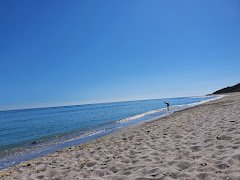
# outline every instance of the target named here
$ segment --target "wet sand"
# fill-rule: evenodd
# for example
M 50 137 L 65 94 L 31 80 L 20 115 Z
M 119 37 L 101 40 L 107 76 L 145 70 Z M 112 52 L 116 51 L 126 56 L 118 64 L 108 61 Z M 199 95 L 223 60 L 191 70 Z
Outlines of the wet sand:
M 117 132 L 81 145 L 58 151 L 49 155 L 29 161 L 8 169 L 0 171 L 0 179 L 100 179 L 136 179 L 140 180 L 151 179 L 232 179 L 240 180 L 240 93 L 234 93 L 234 94 L 184 110 L 174 113 L 169 116 L 123 129 Z

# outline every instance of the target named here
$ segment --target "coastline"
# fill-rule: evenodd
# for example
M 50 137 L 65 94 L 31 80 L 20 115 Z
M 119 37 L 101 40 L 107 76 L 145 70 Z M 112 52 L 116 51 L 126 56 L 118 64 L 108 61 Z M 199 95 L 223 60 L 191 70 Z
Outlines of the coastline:
M 0 155 L 0 170 L 8 168 L 29 160 L 41 157 L 54 152 L 58 150 L 68 148 L 72 146 L 79 145 L 115 132 L 121 129 L 138 124 L 144 122 L 155 120 L 181 110 L 189 108 L 203 103 L 217 99 L 223 97 L 218 95 L 210 96 L 209 97 L 205 96 L 184 97 L 172 98 L 167 98 L 166 100 L 171 100 L 186 99 L 186 104 L 182 104 L 178 102 L 173 102 L 169 112 L 164 106 L 159 109 L 155 109 L 140 113 L 140 114 L 130 116 L 98 128 L 99 129 L 93 129 L 84 133 L 79 134 L 79 132 L 65 134 L 65 136 L 55 136 L 50 139 L 45 139 L 32 140 L 31 142 L 23 144 L 22 146 L 7 150 Z M 199 98 L 203 100 L 197 102 L 190 102 L 192 101 L 198 101 Z M 159 98 L 160 102 L 165 100 L 160 99 Z M 191 99 L 189 103 L 187 99 Z M 120 101 L 116 103 L 121 103 Z
M 51 179 L 58 178 L 63 179 L 67 178 L 74 179 L 78 178 L 81 179 L 135 179 L 140 178 L 157 179 L 162 178 L 175 179 L 194 178 L 205 179 L 217 178 L 222 179 L 226 177 L 237 177 L 239 169 L 237 165 L 239 162 L 240 153 L 238 149 L 240 142 L 240 136 L 237 132 L 237 128 L 232 128 L 233 123 L 239 126 L 239 104 L 240 94 L 236 93 L 217 100 L 210 101 L 199 105 L 175 112 L 159 119 L 141 123 L 131 127 L 127 127 L 116 132 L 80 145 L 58 151 L 40 158 L 35 159 L 25 162 L 13 167 L 0 171 L 0 178 L 5 179 L 11 179 L 14 177 L 18 179 L 26 178 L 29 179 Z M 226 127 L 222 127 L 221 123 L 225 124 L 225 120 L 230 120 L 226 122 Z M 203 155 L 210 152 L 211 156 Z M 228 133 L 232 134 L 229 137 Z

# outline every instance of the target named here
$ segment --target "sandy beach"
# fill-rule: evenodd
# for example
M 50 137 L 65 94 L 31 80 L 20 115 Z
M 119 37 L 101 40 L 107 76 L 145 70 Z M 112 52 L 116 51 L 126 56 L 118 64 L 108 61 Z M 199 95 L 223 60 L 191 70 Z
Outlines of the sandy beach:
M 185 180 L 190 179 L 240 179 L 240 93 L 234 93 L 234 94 L 181 111 L 172 114 L 160 119 L 126 128 L 112 134 L 81 145 L 61 150 L 43 157 L 22 163 L 14 167 L 0 171 L 0 179 L 91 179 L 134 179 L 138 180 L 153 179 L 181 179 Z

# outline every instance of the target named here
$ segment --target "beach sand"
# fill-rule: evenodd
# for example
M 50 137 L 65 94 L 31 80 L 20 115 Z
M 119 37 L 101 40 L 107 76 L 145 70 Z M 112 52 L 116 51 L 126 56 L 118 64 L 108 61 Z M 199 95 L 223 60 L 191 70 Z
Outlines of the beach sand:
M 240 179 L 240 93 L 235 93 L 228 96 L 190 108 L 186 110 L 179 111 L 160 119 L 144 123 L 123 129 L 117 132 L 81 145 L 61 150 L 43 157 L 28 161 L 0 172 L 0 179 L 100 179 L 136 179 L 140 180 L 151 179 L 233 179 Z

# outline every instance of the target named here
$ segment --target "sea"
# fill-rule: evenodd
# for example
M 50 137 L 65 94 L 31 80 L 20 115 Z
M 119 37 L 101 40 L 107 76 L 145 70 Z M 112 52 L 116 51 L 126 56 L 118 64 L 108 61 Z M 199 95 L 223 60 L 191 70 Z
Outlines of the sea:
M 172 98 L 145 100 L 119 102 L 79 105 L 58 107 L 42 108 L 28 109 L 20 110 L 0 111 L 0 170 L 20 163 L 24 161 L 43 156 L 49 153 L 65 148 L 83 143 L 111 133 L 125 127 L 147 121 L 153 120 L 163 116 L 167 116 L 176 111 L 182 110 L 199 104 L 208 101 L 218 98 L 220 96 L 202 96 L 198 97 L 188 97 Z M 170 103 L 170 110 L 168 111 L 164 102 Z

